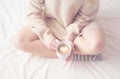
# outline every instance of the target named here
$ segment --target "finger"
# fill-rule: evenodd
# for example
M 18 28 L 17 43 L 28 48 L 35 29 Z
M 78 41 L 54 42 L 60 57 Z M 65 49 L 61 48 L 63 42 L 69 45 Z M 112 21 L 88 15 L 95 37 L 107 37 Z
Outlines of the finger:
M 72 52 L 74 52 L 75 48 L 73 43 L 72 42 L 70 43 L 72 48 Z
M 68 61 L 72 59 L 74 55 L 74 49 L 73 51 L 72 49 L 71 54 L 66 60 Z
M 53 45 L 53 49 L 56 50 L 57 49 L 57 45 L 55 45 L 57 44 Z
M 56 41 L 55 43 L 54 41 L 53 46 L 56 47 L 57 45 Z
M 74 53 L 72 52 L 70 56 L 66 59 L 66 61 L 70 61 L 73 57 Z
M 71 55 L 65 60 L 67 61 L 71 60 L 73 58 L 74 54 L 74 49 L 75 51 L 73 43 L 71 41 L 71 48 L 72 46 Z
M 57 44 L 60 42 L 57 38 L 55 41 L 56 45 Z

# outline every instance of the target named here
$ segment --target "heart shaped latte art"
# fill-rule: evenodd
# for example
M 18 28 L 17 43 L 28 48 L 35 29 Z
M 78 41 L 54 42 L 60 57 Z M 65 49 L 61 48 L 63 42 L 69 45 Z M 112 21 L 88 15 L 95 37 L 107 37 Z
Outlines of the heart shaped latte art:
M 70 49 L 69 48 L 68 46 L 61 46 L 59 50 L 60 50 L 60 53 L 64 53 L 62 54 L 68 53 Z

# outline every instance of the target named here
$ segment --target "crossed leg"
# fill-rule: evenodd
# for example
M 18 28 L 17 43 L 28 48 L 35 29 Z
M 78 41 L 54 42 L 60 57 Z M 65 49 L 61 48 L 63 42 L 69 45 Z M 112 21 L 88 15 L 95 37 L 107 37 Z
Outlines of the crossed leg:
M 34 55 L 37 55 L 41 57 L 57 57 L 55 51 L 50 50 L 44 46 L 44 45 L 40 40 L 36 34 L 28 27 L 30 26 L 25 26 L 22 30 L 18 32 L 14 38 L 13 43 L 14 41 L 14 46 L 19 49 L 26 52 L 30 53 Z M 87 33 L 85 33 L 80 37 L 76 37 L 76 40 L 75 38 L 74 42 L 76 49 L 76 51 L 79 51 L 76 53 L 81 54 L 86 54 L 90 55 L 97 54 L 97 51 L 103 50 L 102 49 L 104 46 L 104 36 L 102 30 L 99 28 L 95 28 L 91 30 L 86 32 Z
M 86 55 L 93 55 L 97 54 L 102 53 L 102 50 L 104 50 L 105 44 L 105 37 L 103 32 L 101 28 L 99 27 L 94 27 L 96 28 L 89 29 L 89 26 L 87 30 L 88 31 L 83 32 L 82 36 L 80 36 L 76 37 L 74 41 L 76 53 Z
M 51 58 L 56 57 L 57 57 L 55 51 L 50 50 L 47 48 L 46 47 L 40 40 L 38 37 L 32 30 L 29 26 L 25 26 L 21 31 L 19 31 L 13 39 L 15 39 L 13 41 L 13 45 L 17 48 L 28 53 L 30 53 L 34 55 L 37 55 L 41 57 L 53 57 Z

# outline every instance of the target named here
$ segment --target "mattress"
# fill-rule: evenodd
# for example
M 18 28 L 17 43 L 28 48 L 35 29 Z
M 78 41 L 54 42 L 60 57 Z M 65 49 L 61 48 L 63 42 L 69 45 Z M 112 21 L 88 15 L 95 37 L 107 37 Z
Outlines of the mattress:
M 104 60 L 96 62 L 86 61 L 76 61 L 64 62 L 57 59 L 51 58 L 41 58 L 37 56 L 34 56 L 28 53 L 19 50 L 14 47 L 11 43 L 13 37 L 26 23 L 25 13 L 28 1 L 29 0 L 0 0 L 0 79 L 119 79 L 120 77 L 120 4 L 120 0 L 101 0 L 101 3 L 98 16 L 96 21 L 100 24 L 103 30 L 106 37 L 106 44 L 105 49 L 102 56 Z

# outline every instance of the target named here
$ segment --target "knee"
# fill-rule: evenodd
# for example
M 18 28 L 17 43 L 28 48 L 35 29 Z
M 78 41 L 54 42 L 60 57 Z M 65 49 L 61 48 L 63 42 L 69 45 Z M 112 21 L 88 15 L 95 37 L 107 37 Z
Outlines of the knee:
M 93 55 L 102 53 L 103 48 L 104 49 L 105 44 L 102 40 L 101 42 L 97 42 L 89 45 L 89 54 Z

